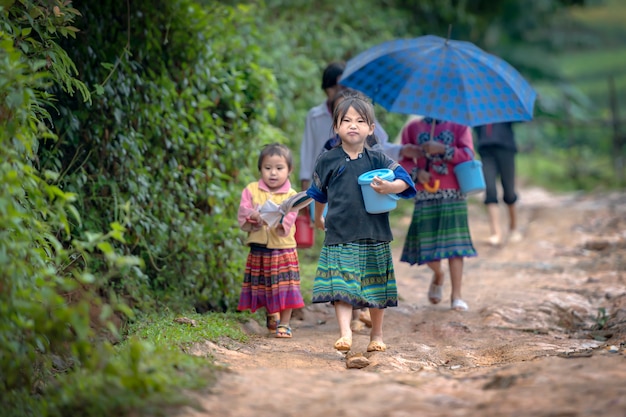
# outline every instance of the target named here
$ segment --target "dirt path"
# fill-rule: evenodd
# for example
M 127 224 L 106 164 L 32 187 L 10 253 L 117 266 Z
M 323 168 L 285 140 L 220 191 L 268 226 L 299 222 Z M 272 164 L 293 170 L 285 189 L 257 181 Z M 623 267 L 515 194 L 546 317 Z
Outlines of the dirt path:
M 486 217 L 480 204 L 470 205 L 471 231 L 480 256 L 465 261 L 464 296 L 471 309 L 465 313 L 450 311 L 449 294 L 435 307 L 425 300 L 430 277 L 427 267 L 411 267 L 398 261 L 409 219 L 405 218 L 395 225 L 394 258 L 401 299 L 399 307 L 386 310 L 385 335 L 388 352 L 365 354 L 371 363 L 363 369 L 347 369 L 345 356 L 332 349 L 339 332 L 332 308 L 323 304 L 306 307 L 302 321 L 293 321 L 294 339 L 266 338 L 264 329 L 251 324 L 250 331 L 259 333 L 250 344 L 240 345 L 227 340 L 218 345 L 207 343 L 194 347 L 195 354 L 212 355 L 229 370 L 222 374 L 217 384 L 196 398 L 201 409 L 184 408 L 178 417 L 303 416 L 359 417 L 448 416 L 626 416 L 626 193 L 552 196 L 535 189 L 525 189 L 519 206 L 524 241 L 494 249 L 482 241 L 488 235 Z M 370 337 L 365 332 L 354 335 L 353 351 L 364 352 Z M 444 291 L 449 292 L 449 277 Z

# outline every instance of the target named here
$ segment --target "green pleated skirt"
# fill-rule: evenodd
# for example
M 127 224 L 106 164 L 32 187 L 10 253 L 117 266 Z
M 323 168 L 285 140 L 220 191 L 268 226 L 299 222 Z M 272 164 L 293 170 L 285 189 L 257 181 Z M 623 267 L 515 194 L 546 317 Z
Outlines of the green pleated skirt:
M 477 253 L 472 242 L 468 221 L 468 210 L 465 198 L 454 197 L 416 201 L 412 219 L 405 241 L 400 261 L 420 265 L 435 261 L 457 257 L 475 257 Z
M 372 308 L 383 308 L 397 306 L 398 300 L 397 288 L 390 246 L 390 242 L 382 242 L 370 240 L 363 240 L 355 242 L 335 245 L 323 246 L 321 252 L 313 288 L 312 303 L 320 303 L 342 301 L 352 305 L 355 309 L 367 307 Z

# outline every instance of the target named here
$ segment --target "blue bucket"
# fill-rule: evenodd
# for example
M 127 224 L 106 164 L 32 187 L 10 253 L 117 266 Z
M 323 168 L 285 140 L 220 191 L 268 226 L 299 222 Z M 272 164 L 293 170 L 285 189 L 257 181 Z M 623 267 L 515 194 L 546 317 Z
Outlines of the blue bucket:
M 460 186 L 461 192 L 467 195 L 475 194 L 484 191 L 486 187 L 482 167 L 482 163 L 477 160 L 473 159 L 469 161 L 461 163 L 455 166 L 454 172 Z
M 399 197 L 395 194 L 378 194 L 370 185 L 376 175 L 383 180 L 392 181 L 396 178 L 393 171 L 389 169 L 379 169 L 364 173 L 358 177 L 358 183 L 361 187 L 363 198 L 365 205 L 366 211 L 371 214 L 378 214 L 388 212 L 396 208 Z

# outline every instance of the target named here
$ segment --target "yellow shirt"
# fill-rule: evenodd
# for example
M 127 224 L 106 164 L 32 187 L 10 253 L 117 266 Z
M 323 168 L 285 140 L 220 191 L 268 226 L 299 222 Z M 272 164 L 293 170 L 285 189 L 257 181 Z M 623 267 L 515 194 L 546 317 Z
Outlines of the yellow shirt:
M 291 186 L 289 180 L 276 192 L 270 192 L 265 183 L 261 181 L 249 183 L 242 193 L 242 198 L 238 216 L 241 227 L 245 222 L 247 217 L 252 210 L 256 210 L 268 200 L 270 200 L 279 205 L 285 200 L 298 193 Z M 255 244 L 263 245 L 271 249 L 279 249 L 294 248 L 297 246 L 295 238 L 295 228 L 294 224 L 297 216 L 297 212 L 290 212 L 285 215 L 282 222 L 286 235 L 279 234 L 279 229 L 270 227 L 265 225 L 257 229 L 250 231 L 246 240 L 246 245 Z

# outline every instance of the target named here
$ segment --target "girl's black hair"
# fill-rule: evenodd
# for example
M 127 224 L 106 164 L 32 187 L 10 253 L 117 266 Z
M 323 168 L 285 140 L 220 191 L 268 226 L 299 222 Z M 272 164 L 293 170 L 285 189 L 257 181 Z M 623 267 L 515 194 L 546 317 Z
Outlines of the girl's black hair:
M 262 164 L 265 157 L 270 156 L 278 155 L 284 157 L 288 165 L 289 170 L 292 171 L 293 162 L 293 158 L 291 150 L 286 146 L 282 144 L 278 143 L 273 143 L 264 146 L 259 156 L 257 166 L 260 172 Z

